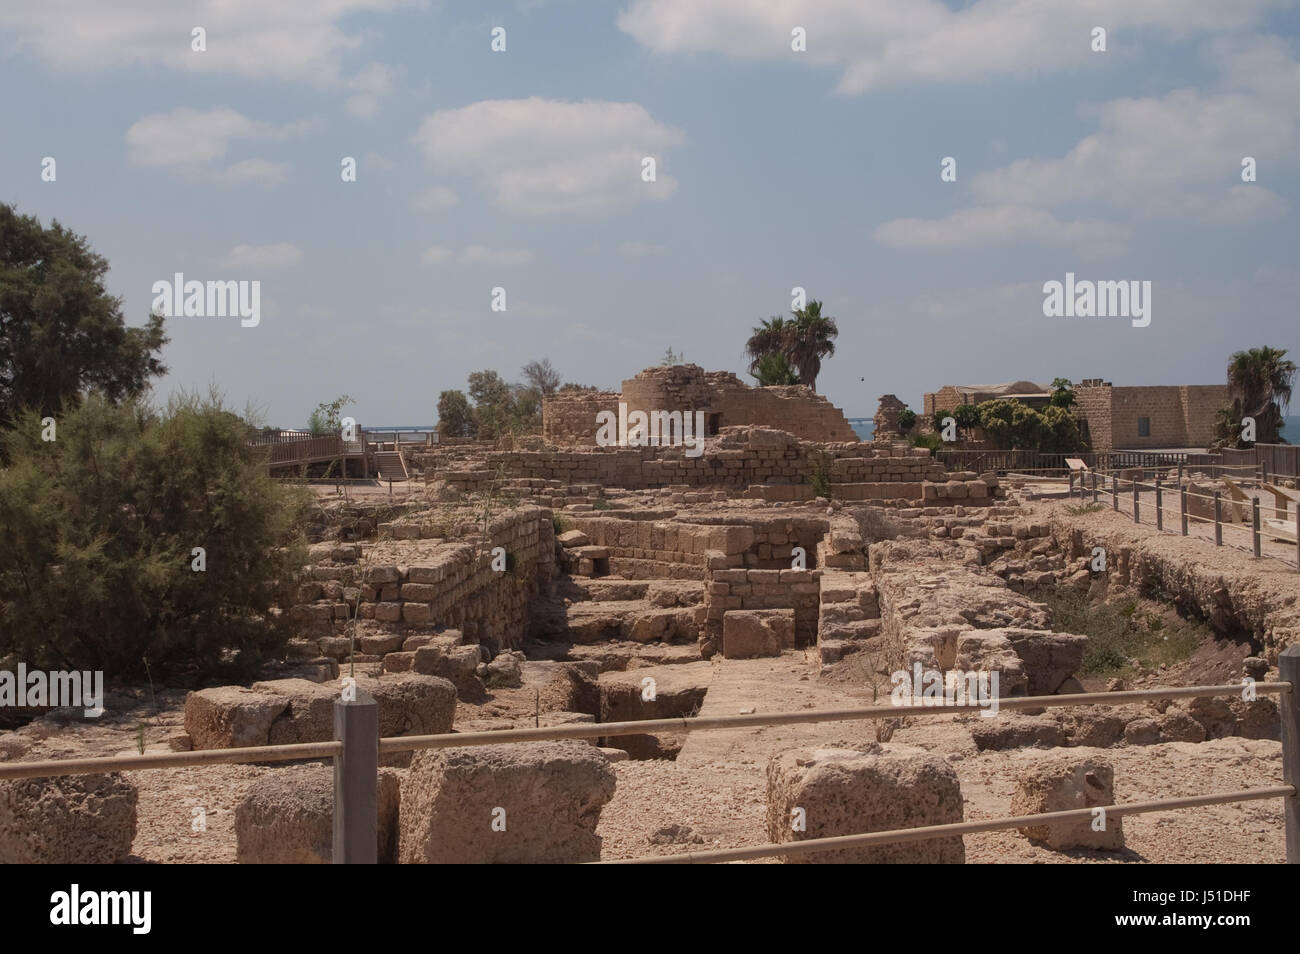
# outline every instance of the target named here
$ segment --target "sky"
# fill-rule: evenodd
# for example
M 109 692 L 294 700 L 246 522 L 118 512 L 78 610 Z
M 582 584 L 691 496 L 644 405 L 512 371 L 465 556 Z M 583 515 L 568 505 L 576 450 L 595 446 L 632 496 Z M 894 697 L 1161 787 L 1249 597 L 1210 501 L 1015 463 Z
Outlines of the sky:
M 569 381 L 613 389 L 672 349 L 694 364 L 745 374 L 744 342 L 759 320 L 790 312 L 796 287 L 821 302 L 841 332 L 816 386 L 851 417 L 872 416 L 879 396 L 891 392 L 919 410 L 922 393 L 945 385 L 1101 377 L 1120 385 L 1222 383 L 1230 352 L 1266 344 L 1299 353 L 1300 5 L 1282 0 L 816 0 L 692 0 L 449 2 L 426 0 L 16 0 L 0 6 L 0 82 L 6 90 L 0 146 L 0 201 L 83 234 L 112 265 L 106 281 L 131 325 L 146 321 L 160 280 L 260 281 L 261 311 L 255 327 L 232 317 L 170 316 L 158 395 L 213 387 L 278 427 L 302 427 L 313 407 L 347 393 L 360 426 L 433 424 L 438 394 L 486 368 L 518 381 L 523 364 L 546 357 Z M 1046 317 L 1044 283 L 1076 280 L 1151 282 L 1150 324 L 1136 328 L 1128 318 Z M 955 159 L 955 182 L 940 176 L 945 157 Z M 1242 181 L 1245 158 L 1254 159 L 1255 181 Z M 504 289 L 505 311 L 492 310 L 494 289 Z

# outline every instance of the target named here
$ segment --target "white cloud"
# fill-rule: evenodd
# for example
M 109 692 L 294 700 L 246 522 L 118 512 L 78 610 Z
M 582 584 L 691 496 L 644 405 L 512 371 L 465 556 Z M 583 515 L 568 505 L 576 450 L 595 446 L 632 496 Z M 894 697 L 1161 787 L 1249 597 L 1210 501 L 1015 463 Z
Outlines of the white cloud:
M 620 254 L 629 257 L 642 257 L 662 254 L 664 250 L 663 246 L 650 244 L 642 242 L 624 242 L 619 247 Z
M 263 268 L 267 269 L 291 267 L 300 264 L 304 257 L 303 252 L 291 243 L 277 243 L 262 246 L 240 245 L 233 247 L 222 260 L 221 265 L 228 268 Z
M 442 110 L 426 117 L 414 138 L 436 168 L 462 170 L 480 177 L 495 192 L 497 204 L 513 212 L 530 215 L 557 212 L 596 212 L 641 201 L 666 199 L 675 189 L 678 181 L 665 173 L 663 152 L 686 141 L 683 132 L 658 122 L 639 104 L 598 101 L 568 102 L 536 98 L 482 101 L 459 109 Z M 657 159 L 656 182 L 642 182 L 642 158 L 651 155 Z
M 130 126 L 125 135 L 129 156 L 136 163 L 148 165 L 180 165 L 197 166 L 224 156 L 233 140 L 281 140 L 304 133 L 312 127 L 309 122 L 301 122 L 280 126 L 253 120 L 228 107 L 219 107 L 204 111 L 179 106 L 169 112 L 146 115 Z M 223 177 L 236 179 L 271 175 L 288 167 L 260 159 L 238 162 L 223 173 Z
M 256 181 L 275 182 L 284 181 L 287 177 L 290 167 L 287 163 L 275 162 L 259 158 L 252 158 L 232 164 L 218 176 L 224 180 L 237 183 Z
M 341 56 L 358 48 L 364 40 L 359 30 L 345 31 L 339 24 L 360 14 L 380 13 L 418 4 L 419 0 L 261 0 L 112 0 L 44 0 L 40 3 L 7 3 L 0 6 L 0 27 L 17 37 L 17 46 L 63 69 L 110 67 L 144 63 L 200 72 L 230 73 L 255 78 L 273 77 L 318 85 L 339 83 Z M 198 25 L 206 30 L 206 52 L 191 50 L 191 30 Z
M 715 52 L 734 57 L 789 61 L 842 69 L 838 90 L 850 94 L 917 81 L 956 81 L 1006 75 L 1026 75 L 1079 68 L 1091 61 L 1090 32 L 1093 26 L 1106 25 L 1113 57 L 1127 43 L 1140 42 L 1139 30 L 1151 30 L 1175 40 L 1202 35 L 1218 35 L 1259 25 L 1270 11 L 1285 6 L 1285 0 L 1147 0 L 1091 0 L 1087 3 L 1062 3 L 1057 0 L 979 0 L 955 11 L 940 0 L 824 0 L 814 3 L 795 0 L 636 0 L 618 18 L 618 27 L 655 53 Z M 791 29 L 799 25 L 807 31 L 807 52 L 791 52 Z
M 478 245 L 467 246 L 458 256 L 453 250 L 440 246 L 432 246 L 421 255 L 421 262 L 426 265 L 461 264 L 515 265 L 532 263 L 535 259 L 532 253 L 526 250 L 494 250 Z
M 147 115 L 136 122 L 127 130 L 125 138 L 133 161 L 143 164 L 158 165 L 200 163 L 224 156 L 231 139 L 252 138 L 267 134 L 268 125 L 254 121 L 227 107 L 203 111 L 180 106 L 170 112 Z
M 906 248 L 937 248 L 974 247 L 1015 242 L 1030 242 L 1085 247 L 1094 252 L 1112 249 L 1123 237 L 1124 230 L 1105 222 L 1094 220 L 1062 221 L 1045 211 L 1028 207 L 1005 205 L 960 210 L 942 219 L 897 219 L 883 224 L 875 230 L 874 237 L 885 244 Z
M 417 198 L 415 204 L 421 209 L 433 211 L 440 210 L 455 205 L 458 201 L 457 195 L 453 190 L 443 187 L 432 187 L 421 193 Z
M 1173 193 L 1186 194 L 1190 187 L 1239 182 L 1242 156 L 1284 155 L 1299 146 L 1296 118 L 1257 97 L 1240 94 L 1205 95 L 1195 90 L 1177 90 L 1161 98 L 1126 99 L 1109 102 L 1099 108 L 1099 130 L 1083 139 L 1061 159 L 1021 159 L 1000 170 L 976 175 L 971 186 L 986 201 L 1055 205 L 1078 200 L 1101 199 L 1123 205 L 1168 200 Z

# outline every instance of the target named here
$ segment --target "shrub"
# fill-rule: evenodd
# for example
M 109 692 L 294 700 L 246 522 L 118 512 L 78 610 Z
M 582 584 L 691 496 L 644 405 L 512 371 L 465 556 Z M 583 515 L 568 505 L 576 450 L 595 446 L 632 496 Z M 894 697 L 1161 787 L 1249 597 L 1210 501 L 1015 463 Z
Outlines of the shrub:
M 824 451 L 817 450 L 810 453 L 808 459 L 810 467 L 810 481 L 813 491 L 814 497 L 831 498 L 831 456 Z
M 117 407 L 93 395 L 59 420 L 56 441 L 41 441 L 38 415 L 28 414 L 2 436 L 12 464 L 0 474 L 0 652 L 37 668 L 101 669 L 114 676 L 139 676 L 147 665 L 155 675 L 202 672 L 248 673 L 282 648 L 287 633 L 277 606 L 276 580 L 287 585 L 306 557 L 302 532 L 311 499 L 305 490 L 272 481 L 261 453 L 247 444 L 248 426 L 216 401 L 182 397 L 160 414 L 131 400 Z M 196 547 L 203 547 L 204 570 L 193 569 Z
M 941 437 L 938 433 L 918 433 L 912 435 L 910 439 L 912 446 L 917 447 L 922 447 L 930 449 L 932 453 L 941 450 L 944 443 Z
M 915 412 L 909 408 L 905 408 L 899 415 L 899 426 L 900 432 L 905 434 L 909 432 L 915 427 L 917 420 L 917 416 Z

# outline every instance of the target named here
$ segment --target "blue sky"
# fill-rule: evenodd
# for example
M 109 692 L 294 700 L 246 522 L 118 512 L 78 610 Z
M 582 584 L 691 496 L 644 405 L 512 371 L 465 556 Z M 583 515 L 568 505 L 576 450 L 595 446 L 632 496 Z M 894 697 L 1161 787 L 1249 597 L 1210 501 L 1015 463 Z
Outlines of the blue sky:
M 1119 384 L 1218 383 L 1231 350 L 1265 344 L 1300 351 L 1297 184 L 1300 167 L 1300 12 L 1281 0 L 1091 0 L 1080 2 L 889 0 L 633 0 L 629 2 L 422 3 L 417 0 L 117 0 L 48 0 L 0 8 L 0 80 L 8 90 L 0 164 L 4 201 L 85 234 L 112 265 L 108 284 L 134 325 L 149 313 L 152 284 L 182 271 L 189 280 L 260 280 L 263 318 L 255 329 L 228 318 L 170 318 L 161 393 L 216 384 L 235 406 L 256 405 L 277 425 L 301 426 L 314 405 L 348 392 L 361 424 L 431 424 L 438 393 L 489 367 L 514 380 L 525 361 L 546 357 L 571 381 L 613 388 L 672 348 L 705 368 L 744 371 L 743 342 L 757 320 L 790 310 L 792 287 L 805 287 L 840 324 L 837 354 L 825 363 L 817 387 L 852 416 L 869 416 L 887 391 L 918 407 L 922 392 L 946 384 L 1102 376 Z M 1082 279 L 1152 281 L 1152 322 L 1044 318 L 1042 285 L 1070 271 Z M 640 157 L 656 157 L 658 181 L 642 182 Z M 957 158 L 957 182 L 940 182 L 942 157 Z M 340 181 L 342 157 L 357 159 L 357 182 Z M 1258 181 L 1241 182 L 1243 156 L 1257 159 Z M 1093 26 L 1107 29 L 1105 53 L 1090 50 Z M 494 286 L 506 288 L 507 311 L 489 310 Z M 194 26 L 206 29 L 207 52 L 190 49 Z M 57 181 L 40 179 L 44 156 L 56 158 Z M 492 28 L 506 29 L 506 51 L 491 51 Z M 791 29 L 806 29 L 807 50 L 791 50 Z

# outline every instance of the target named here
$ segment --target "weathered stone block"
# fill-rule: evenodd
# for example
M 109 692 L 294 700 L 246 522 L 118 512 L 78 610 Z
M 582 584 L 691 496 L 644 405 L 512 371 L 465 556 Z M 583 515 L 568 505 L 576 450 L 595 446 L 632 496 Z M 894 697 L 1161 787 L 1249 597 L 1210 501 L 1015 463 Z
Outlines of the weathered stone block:
M 911 746 L 874 746 L 865 751 L 838 749 L 795 749 L 779 754 L 769 761 L 767 776 L 767 826 L 769 840 L 779 843 L 845 835 L 962 822 L 963 805 L 958 775 L 946 760 Z M 823 852 L 786 858 L 789 863 L 964 863 L 964 846 L 960 836 L 921 841 Z M 802 809 L 803 831 L 794 830 L 795 809 Z
M 404 863 L 567 863 L 599 860 L 601 840 L 595 832 L 602 806 L 614 795 L 615 772 L 595 747 L 578 740 L 456 748 L 416 753 L 401 787 L 399 858 Z
M 1114 773 L 1110 761 L 1095 755 L 1064 752 L 1045 755 L 1020 769 L 1010 807 L 1013 816 L 1109 806 L 1114 804 Z M 1020 830 L 1032 841 L 1041 843 L 1055 850 L 1086 848 L 1102 850 L 1123 850 L 1122 818 L 1105 816 L 1103 830 L 1093 830 L 1094 824 L 1102 824 L 1095 816 L 1086 820 L 1029 826 Z

